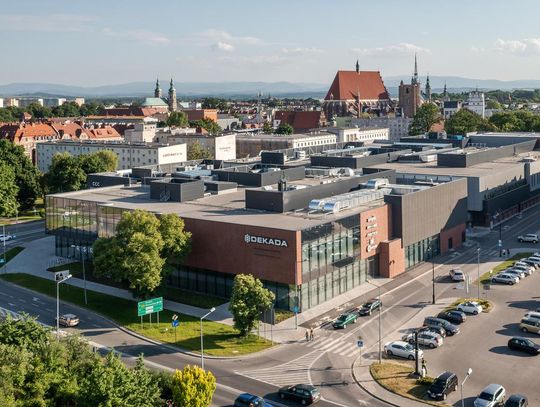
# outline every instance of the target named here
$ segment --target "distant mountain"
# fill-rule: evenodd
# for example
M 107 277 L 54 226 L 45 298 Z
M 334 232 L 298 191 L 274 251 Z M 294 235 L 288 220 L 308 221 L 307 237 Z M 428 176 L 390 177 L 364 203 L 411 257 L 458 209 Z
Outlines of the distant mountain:
M 175 87 L 180 98 L 185 97 L 196 97 L 211 96 L 233 98 L 255 98 L 258 92 L 268 95 L 283 97 L 306 97 L 323 98 L 330 84 L 278 82 L 175 82 Z M 0 97 L 17 96 L 34 96 L 50 97 L 55 96 L 74 97 L 78 96 L 90 98 L 137 97 L 146 97 L 153 96 L 154 82 L 131 82 L 123 84 L 87 87 L 40 83 L 13 83 L 0 86 Z M 449 91 L 455 92 L 468 90 L 476 88 L 487 90 L 499 89 L 503 90 L 540 88 L 540 80 L 527 80 L 507 81 L 465 78 L 454 76 L 430 76 L 430 80 L 433 91 L 440 92 L 446 82 Z M 402 78 L 405 83 L 410 83 L 410 75 L 384 77 L 383 79 L 392 96 L 397 96 L 397 88 Z M 162 86 L 163 94 L 167 93 L 168 81 L 163 81 Z M 424 87 L 426 77 L 424 76 L 419 79 Z

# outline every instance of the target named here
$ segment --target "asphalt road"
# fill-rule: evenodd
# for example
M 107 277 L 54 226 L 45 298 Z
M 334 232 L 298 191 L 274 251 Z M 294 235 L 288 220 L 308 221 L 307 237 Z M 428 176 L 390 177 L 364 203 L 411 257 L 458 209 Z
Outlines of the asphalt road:
M 6 242 L 6 248 L 8 249 L 18 245 L 22 242 L 27 242 L 44 237 L 45 237 L 45 222 L 42 220 L 38 221 L 35 221 L 9 225 L 5 226 L 5 233 L 9 235 L 14 235 L 15 238 Z M 0 233 L 3 233 L 3 228 L 0 228 Z

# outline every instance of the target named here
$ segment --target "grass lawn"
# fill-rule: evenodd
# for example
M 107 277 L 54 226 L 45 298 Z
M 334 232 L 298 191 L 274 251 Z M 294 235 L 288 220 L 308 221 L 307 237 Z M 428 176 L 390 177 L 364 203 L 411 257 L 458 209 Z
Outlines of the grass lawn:
M 11 248 L 6 251 L 5 254 L 6 264 L 18 254 L 24 250 L 24 248 L 19 246 L 17 246 L 12 248 Z M 2 254 L 1 252 L 0 257 L 2 260 L 3 262 L 4 257 L 4 253 L 2 250 Z
M 175 343 L 174 331 L 171 325 L 171 317 L 175 314 L 167 309 L 160 313 L 160 325 L 155 324 L 156 314 L 152 316 L 153 322 L 151 328 L 149 324 L 149 317 L 145 316 L 143 328 L 141 328 L 140 319 L 137 315 L 137 306 L 136 302 L 91 291 L 87 291 L 88 299 L 88 305 L 84 306 L 83 289 L 65 284 L 60 284 L 60 298 L 65 301 L 87 308 L 113 320 L 120 325 L 153 339 L 173 344 L 181 348 L 196 352 L 200 351 L 200 319 L 177 313 L 180 324 L 177 330 L 177 339 Z M 246 354 L 263 350 L 272 346 L 271 342 L 253 335 L 246 338 L 240 338 L 235 330 L 231 326 L 204 320 L 203 325 L 205 354 L 216 356 L 232 356 Z M 5 280 L 53 297 L 57 295 L 54 281 L 19 273 L 17 274 L 7 274 L 0 276 Z
M 407 398 L 414 399 L 430 405 L 439 406 L 449 406 L 442 402 L 437 402 L 427 398 L 427 390 L 429 386 L 426 384 L 417 384 L 417 379 L 409 377 L 414 371 L 414 362 L 408 363 L 392 362 L 374 363 L 370 366 L 370 372 L 375 381 L 384 388 L 392 392 Z
M 274 316 L 275 320 L 275 324 L 277 324 L 285 320 L 294 316 L 294 313 L 291 311 L 287 310 L 275 309 L 275 314 Z
M 0 220 L 0 226 L 5 225 L 13 224 L 16 222 L 21 223 L 44 219 L 39 215 L 39 211 L 44 208 L 43 198 L 37 198 L 34 205 L 35 213 L 33 208 L 23 210 L 18 213 L 18 217 L 13 217 L 9 218 L 1 217 Z
M 468 298 L 460 298 L 455 301 L 447 307 L 446 306 L 445 311 L 452 310 L 456 308 L 460 303 L 468 301 L 473 301 L 477 302 L 482 306 L 483 310 L 482 312 L 486 312 L 486 313 L 490 312 L 493 308 L 493 304 L 489 301 L 485 299 L 472 298 L 466 297 Z
M 520 260 L 527 257 L 529 257 L 534 253 L 519 253 L 504 261 L 492 269 L 492 275 L 494 275 L 501 271 L 506 269 L 512 265 L 515 261 Z M 489 271 L 480 276 L 480 284 L 489 284 L 490 280 L 490 275 Z M 475 281 L 475 285 L 479 282 Z

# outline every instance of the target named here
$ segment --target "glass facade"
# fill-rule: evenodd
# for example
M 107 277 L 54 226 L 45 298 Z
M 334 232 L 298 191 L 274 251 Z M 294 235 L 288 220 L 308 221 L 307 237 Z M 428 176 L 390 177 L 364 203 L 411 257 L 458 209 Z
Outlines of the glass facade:
M 302 281 L 299 310 L 306 310 L 348 291 L 366 281 L 368 276 L 378 276 L 378 254 L 364 260 L 360 259 L 360 242 L 361 236 L 359 215 L 356 215 L 308 229 L 302 231 Z
M 405 255 L 405 265 L 406 269 L 410 268 L 421 262 L 431 259 L 432 257 L 440 254 L 440 242 L 439 235 L 434 235 L 406 247 L 404 251 Z M 431 254 L 430 249 L 431 245 L 433 245 L 434 254 Z

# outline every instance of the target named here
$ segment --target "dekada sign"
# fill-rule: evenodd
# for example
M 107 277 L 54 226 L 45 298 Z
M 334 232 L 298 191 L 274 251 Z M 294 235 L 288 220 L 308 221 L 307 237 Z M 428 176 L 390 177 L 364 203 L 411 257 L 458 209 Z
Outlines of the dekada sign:
M 250 234 L 245 234 L 244 239 L 246 243 L 253 243 L 269 245 L 277 246 L 282 247 L 288 247 L 287 243 L 285 240 L 273 238 L 249 235 Z

